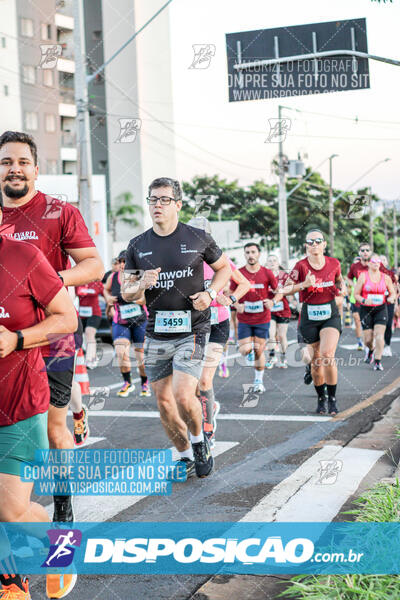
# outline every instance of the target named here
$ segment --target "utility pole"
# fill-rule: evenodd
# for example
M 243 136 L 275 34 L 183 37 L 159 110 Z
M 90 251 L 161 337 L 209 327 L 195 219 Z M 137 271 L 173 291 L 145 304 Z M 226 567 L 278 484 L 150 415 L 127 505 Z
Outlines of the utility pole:
M 389 259 L 389 251 L 388 238 L 387 217 L 387 202 L 388 201 L 384 200 L 384 208 L 383 212 L 384 224 L 384 228 L 385 248 L 385 254 L 388 259 Z
M 278 195 L 279 209 L 279 234 L 280 254 L 282 266 L 287 270 L 289 266 L 288 228 L 287 208 L 286 187 L 286 180 L 283 157 L 283 139 L 282 110 L 282 106 L 278 105 L 278 111 L 279 143 L 279 191 Z
M 397 219 L 396 210 L 397 212 L 396 204 L 396 200 L 394 200 L 393 203 L 393 229 L 394 251 L 394 266 L 396 270 L 396 275 L 398 271 L 398 256 L 397 235 Z
M 90 234 L 93 234 L 92 223 L 92 162 L 88 104 L 88 94 L 85 69 L 85 59 L 86 53 L 85 46 L 83 0 L 74 0 L 73 10 L 74 20 L 74 47 L 75 69 L 75 100 L 77 108 L 77 135 L 78 157 L 78 194 L 79 208 L 86 223 Z
M 374 250 L 373 241 L 373 212 L 372 197 L 371 188 L 369 188 L 369 242 L 371 250 L 372 251 Z
M 337 157 L 337 154 L 334 154 L 329 157 L 329 248 L 330 256 L 333 257 L 334 255 L 334 204 L 333 200 L 332 177 L 332 162 L 333 158 Z

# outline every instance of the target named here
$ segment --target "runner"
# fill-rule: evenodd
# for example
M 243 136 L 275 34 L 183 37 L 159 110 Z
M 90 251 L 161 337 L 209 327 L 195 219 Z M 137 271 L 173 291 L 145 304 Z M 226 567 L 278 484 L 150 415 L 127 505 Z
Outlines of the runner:
M 385 331 L 385 344 L 382 356 L 392 357 L 391 344 L 393 322 L 395 307 L 397 301 L 396 299 L 395 303 L 388 303 L 387 305 L 388 319 Z M 381 255 L 380 258 L 383 268 L 380 269 L 391 278 L 396 294 L 397 299 L 397 288 L 398 278 L 389 267 L 387 258 L 385 255 Z
M 81 319 L 83 327 L 86 351 L 86 365 L 88 369 L 93 369 L 97 367 L 96 352 L 96 334 L 101 322 L 101 311 L 99 301 L 99 294 L 103 295 L 103 284 L 99 281 L 77 286 L 75 289 L 76 294 L 79 299 L 79 315 Z
M 8 131 L 0 135 L 0 183 L 4 206 L 3 221 L 15 226 L 14 239 L 25 240 L 41 249 L 53 268 L 57 271 L 65 286 L 75 286 L 101 279 L 104 273 L 102 262 L 79 211 L 71 205 L 46 195 L 35 189 L 35 181 L 38 175 L 37 154 L 37 147 L 32 137 L 24 133 Z M 74 366 L 75 342 L 72 334 L 42 349 L 48 375 L 51 395 L 48 417 L 48 431 L 50 448 L 70 449 L 74 447 L 73 437 L 67 427 L 66 420 L 70 398 Z M 54 521 L 68 522 L 73 521 L 72 501 L 70 496 L 54 496 Z M 76 263 L 73 268 L 69 268 L 69 255 Z
M 368 243 L 362 243 L 359 247 L 360 260 L 355 259 L 350 268 L 347 274 L 347 281 L 354 288 L 359 276 L 361 272 L 368 270 L 368 264 L 371 254 L 371 250 Z M 360 317 L 360 305 L 357 301 L 352 304 L 351 308 L 355 325 L 355 331 L 358 345 L 357 350 L 362 351 L 364 347 L 362 340 L 362 331 Z
M 111 274 L 119 270 L 119 263 L 118 258 L 113 258 L 111 262 L 111 269 L 108 270 L 105 274 L 102 279 L 102 283 L 105 284 Z
M 76 312 L 66 290 L 61 281 L 40 250 L 29 243 L 13 241 L 14 226 L 0 226 L 0 365 L 1 399 L 0 424 L 0 521 L 5 522 L 48 522 L 49 518 L 43 506 L 30 500 L 34 483 L 21 480 L 21 466 L 35 460 L 35 449 L 48 449 L 47 424 L 47 413 L 49 406 L 50 392 L 40 345 L 46 344 L 52 332 L 56 331 L 62 334 L 73 332 L 77 326 Z M 30 600 L 28 579 L 18 575 L 11 549 L 5 547 L 3 537 L 0 565 L 1 597 L 16 600 Z M 65 590 L 70 591 L 75 583 L 76 575 L 54 575 L 47 575 L 47 593 L 50 598 L 54 589 L 62 595 L 56 597 L 63 598 Z M 46 317 L 38 322 L 37 306 L 46 310 Z M 64 586 L 59 585 L 63 577 Z
M 210 330 L 210 305 L 232 274 L 226 258 L 211 236 L 203 231 L 179 222 L 178 217 L 182 204 L 182 191 L 178 181 L 164 177 L 155 180 L 150 184 L 148 201 L 153 227 L 130 241 L 127 254 L 126 269 L 131 272 L 124 279 L 123 298 L 130 303 L 140 297 L 144 291 L 149 314 L 144 348 L 146 371 L 157 399 L 162 424 L 166 433 L 185 462 L 188 477 L 195 471 L 198 477 L 207 477 L 214 467 L 207 437 L 202 431 L 202 409 L 196 397 L 196 389 L 201 373 L 205 348 Z M 209 287 L 204 289 L 204 261 L 216 272 Z M 188 428 L 192 445 L 191 449 L 188 438 Z
M 271 318 L 269 336 L 270 344 L 272 344 L 272 349 L 270 349 L 268 360 L 265 365 L 267 369 L 273 368 L 273 364 L 276 363 L 275 351 L 276 347 L 280 347 L 280 359 L 276 366 L 279 368 L 288 368 L 286 357 L 286 353 L 288 345 L 287 336 L 288 323 L 290 322 L 291 312 L 287 298 L 283 297 L 281 301 L 275 304 L 271 310 Z M 284 286 L 288 278 L 288 273 L 280 265 L 277 257 L 271 254 L 267 258 L 267 267 L 272 271 L 278 282 L 277 292 Z M 274 295 L 270 293 L 270 298 Z
M 384 335 L 388 318 L 387 307 L 386 303 L 393 304 L 396 298 L 396 293 L 391 278 L 380 270 L 381 262 L 378 254 L 372 254 L 369 261 L 368 270 L 365 272 L 361 272 L 356 284 L 354 294 L 357 301 L 361 303 L 360 315 L 362 328 L 364 332 L 364 343 L 367 349 L 365 362 L 371 364 L 374 356 L 374 370 L 384 370 L 381 361 L 384 345 Z
M 124 249 L 118 256 L 119 266 L 119 271 L 111 274 L 104 287 L 104 294 L 108 305 L 114 307 L 114 312 L 112 326 L 112 333 L 114 346 L 123 380 L 123 384 L 117 395 L 121 397 L 126 397 L 136 388 L 132 382 L 130 354 L 130 347 L 132 343 L 141 380 L 141 391 L 140 396 L 146 397 L 151 395 L 143 362 L 143 345 L 147 320 L 147 316 L 143 306 L 145 301 L 143 295 L 132 303 L 125 302 L 121 295 L 121 284 L 127 253 Z
M 237 269 L 236 265 L 228 258 L 231 269 L 231 280 L 237 284 L 234 295 L 225 295 L 221 291 L 211 303 L 211 330 L 209 340 L 206 347 L 204 364 L 198 386 L 198 395 L 202 406 L 203 418 L 203 429 L 209 440 L 210 448 L 215 448 L 215 434 L 217 426 L 216 418 L 221 406 L 214 396 L 213 379 L 224 349 L 228 340 L 230 319 L 230 306 L 236 303 L 250 288 L 250 283 Z M 204 231 L 211 235 L 211 225 L 205 217 L 194 217 L 187 224 Z M 214 271 L 208 264 L 204 262 L 204 283 L 206 290 L 210 286 Z
M 238 320 L 239 322 L 238 329 L 239 351 L 243 356 L 247 356 L 254 350 L 254 360 L 255 374 L 253 388 L 256 393 L 266 392 L 263 383 L 263 378 L 265 366 L 265 358 L 264 351 L 268 337 L 271 317 L 270 309 L 282 299 L 282 294 L 275 295 L 273 299 L 268 299 L 268 295 L 278 288 L 278 282 L 271 270 L 260 265 L 260 246 L 252 241 L 243 246 L 246 260 L 246 265 L 238 270 L 251 282 L 251 289 L 241 300 L 237 305 Z M 236 284 L 231 282 L 231 290 L 235 292 Z
M 336 391 L 338 374 L 335 356 L 336 349 L 341 332 L 341 321 L 339 311 L 335 301 L 338 285 L 342 290 L 343 282 L 339 261 L 334 257 L 323 256 L 327 244 L 322 233 L 319 229 L 312 229 L 307 232 L 305 243 L 307 247 L 307 257 L 297 262 L 290 274 L 287 284 L 286 294 L 300 291 L 300 300 L 302 304 L 301 316 L 299 329 L 312 357 L 311 369 L 313 381 L 318 397 L 317 414 L 326 414 L 326 394 L 328 397 L 328 412 L 332 415 L 337 414 Z

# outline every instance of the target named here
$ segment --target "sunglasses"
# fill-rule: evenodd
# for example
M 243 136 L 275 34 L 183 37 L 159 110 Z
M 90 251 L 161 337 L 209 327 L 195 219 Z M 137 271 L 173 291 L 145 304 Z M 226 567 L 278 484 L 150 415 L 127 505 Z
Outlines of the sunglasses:
M 373 258 L 368 262 L 375 264 L 379 264 L 382 262 L 379 259 Z
M 370 252 L 370 249 L 362 249 L 359 251 L 364 253 L 365 252 Z
M 313 239 L 307 239 L 305 243 L 309 246 L 313 246 L 314 244 L 318 245 L 322 243 L 325 240 L 322 238 L 317 238 Z

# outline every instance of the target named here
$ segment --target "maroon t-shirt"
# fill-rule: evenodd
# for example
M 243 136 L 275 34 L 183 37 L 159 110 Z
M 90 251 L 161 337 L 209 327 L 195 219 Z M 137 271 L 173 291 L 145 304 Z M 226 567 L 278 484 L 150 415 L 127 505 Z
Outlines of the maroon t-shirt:
M 290 318 L 291 316 L 291 312 L 288 300 L 285 295 L 276 305 L 278 308 L 282 306 L 282 310 L 276 310 L 270 311 L 275 315 L 279 317 Z M 278 283 L 278 287 L 275 293 L 279 293 L 280 289 L 284 287 L 286 282 L 290 275 L 285 271 L 280 270 L 277 277 Z M 268 297 L 272 299 L 274 297 L 274 293 L 270 292 Z
M 88 231 L 82 216 L 78 209 L 67 203 L 38 191 L 32 199 L 22 206 L 13 208 L 3 207 L 3 224 L 13 224 L 15 228 L 13 238 L 17 240 L 26 241 L 33 244 L 41 250 L 55 271 L 65 270 L 71 267 L 66 249 L 72 249 L 94 247 L 95 245 Z M 57 343 L 42 347 L 43 356 L 48 356 L 58 354 Z M 75 347 L 73 334 L 69 334 L 68 339 L 73 352 Z M 40 319 L 44 318 L 43 312 L 39 311 Z M 63 347 L 67 345 L 67 340 L 63 339 Z
M 251 289 L 240 299 L 239 303 L 245 305 L 245 313 L 237 312 L 238 321 L 251 325 L 263 324 L 271 321 L 271 314 L 270 310 L 265 308 L 262 301 L 268 298 L 270 291 L 277 290 L 278 282 L 272 271 L 262 266 L 257 272 L 253 273 L 247 270 L 246 265 L 238 270 L 251 282 Z M 230 288 L 233 291 L 239 286 L 231 279 Z
M 38 307 L 46 307 L 63 286 L 61 281 L 40 250 L 27 243 L 15 241 L 9 237 L 0 235 L 0 324 L 12 331 L 21 330 L 32 326 L 38 322 Z M 41 348 L 15 351 L 4 358 L 0 358 L 0 426 L 10 425 L 48 410 L 50 394 Z
M 309 262 L 307 257 L 297 262 L 289 275 L 292 281 L 297 284 L 305 281 L 308 272 L 310 271 L 316 277 L 316 285 L 308 287 L 304 290 L 300 290 L 299 295 L 300 302 L 310 304 L 320 304 L 327 303 L 334 299 L 337 294 L 337 289 L 335 283 L 341 274 L 340 262 L 335 258 L 325 256 L 325 265 L 320 269 L 313 268 Z
M 104 285 L 99 281 L 87 284 L 78 286 L 75 287 L 75 292 L 79 299 L 79 313 L 82 318 L 93 316 L 101 316 L 101 312 L 98 295 L 103 293 Z M 84 311 L 88 308 L 92 310 Z

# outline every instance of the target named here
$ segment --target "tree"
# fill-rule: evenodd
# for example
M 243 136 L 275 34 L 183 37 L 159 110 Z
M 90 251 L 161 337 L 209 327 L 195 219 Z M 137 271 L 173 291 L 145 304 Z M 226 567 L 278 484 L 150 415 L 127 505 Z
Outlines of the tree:
M 133 227 L 138 227 L 140 223 L 135 216 L 143 213 L 143 208 L 138 205 L 132 204 L 133 194 L 130 192 L 123 192 L 116 197 L 114 207 L 108 211 L 108 216 L 113 242 L 116 242 L 117 230 L 117 223 L 122 222 L 130 225 Z

